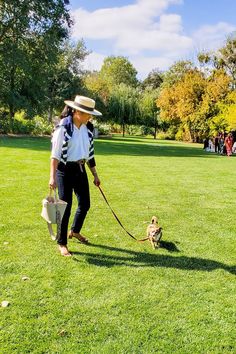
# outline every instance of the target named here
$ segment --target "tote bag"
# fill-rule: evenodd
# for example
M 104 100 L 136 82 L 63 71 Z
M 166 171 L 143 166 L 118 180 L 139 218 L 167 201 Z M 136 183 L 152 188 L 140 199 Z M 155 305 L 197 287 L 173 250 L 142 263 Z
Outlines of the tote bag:
M 48 196 L 42 200 L 42 209 L 41 216 L 46 220 L 51 237 L 53 240 L 57 240 L 59 238 L 61 226 L 61 221 L 65 211 L 67 204 L 67 202 L 60 200 L 57 196 L 56 189 L 54 189 L 54 197 L 50 194 L 52 194 L 51 189 L 49 196 Z M 57 226 L 57 231 L 56 236 L 54 233 L 52 228 L 52 224 L 56 224 Z

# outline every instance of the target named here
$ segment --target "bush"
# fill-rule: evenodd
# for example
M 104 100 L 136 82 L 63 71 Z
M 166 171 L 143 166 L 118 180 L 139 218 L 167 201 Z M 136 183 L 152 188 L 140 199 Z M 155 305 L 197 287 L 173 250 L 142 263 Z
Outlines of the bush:
M 35 116 L 33 120 L 34 124 L 34 128 L 32 132 L 33 135 L 49 135 L 51 134 L 53 130 L 54 124 L 52 123 L 47 122 L 45 119 L 39 116 Z
M 161 131 L 157 133 L 157 139 L 164 140 L 175 140 L 175 136 L 174 132 L 170 129 L 166 130 L 168 131 Z
M 94 119 L 93 122 L 94 127 L 98 129 L 98 135 L 109 135 L 111 132 L 111 128 L 110 124 L 102 123 L 100 123 Z
M 140 127 L 141 133 L 141 135 L 152 135 L 153 137 L 154 133 L 154 129 L 150 127 L 146 126 L 142 126 Z
M 126 132 L 130 135 L 139 135 L 141 134 L 140 129 L 140 127 L 135 125 L 126 125 Z
M 0 113 L 0 134 L 7 134 L 9 130 L 9 124 L 8 113 L 3 110 L 1 110 Z
M 46 122 L 46 120 L 41 117 L 37 116 L 32 119 L 27 119 L 25 116 L 25 112 L 21 111 L 16 113 L 14 119 L 10 119 L 7 112 L 0 112 L 0 133 L 3 134 L 8 134 L 10 133 L 15 134 L 38 135 L 46 135 L 51 134 L 51 133 L 53 129 L 53 125 Z

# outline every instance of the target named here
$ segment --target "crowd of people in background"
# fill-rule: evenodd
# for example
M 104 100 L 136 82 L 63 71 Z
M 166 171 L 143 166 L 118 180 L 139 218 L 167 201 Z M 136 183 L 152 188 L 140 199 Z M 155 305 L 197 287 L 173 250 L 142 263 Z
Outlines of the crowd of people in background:
M 221 155 L 227 155 L 228 157 L 235 153 L 236 153 L 236 132 L 225 133 L 219 132 L 215 137 L 211 138 L 206 138 L 204 141 L 204 150 L 209 152 L 213 152 L 217 153 Z

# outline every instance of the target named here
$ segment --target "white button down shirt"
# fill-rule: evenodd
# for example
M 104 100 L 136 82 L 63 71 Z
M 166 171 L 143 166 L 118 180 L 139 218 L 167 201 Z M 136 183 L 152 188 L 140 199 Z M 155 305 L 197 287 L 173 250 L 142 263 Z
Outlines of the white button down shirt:
M 74 124 L 74 129 L 72 137 L 68 143 L 67 157 L 67 161 L 76 161 L 82 159 L 88 160 L 89 156 L 89 148 L 90 144 L 88 134 L 87 126 L 83 124 L 78 129 Z M 64 127 L 62 126 L 55 130 L 52 140 L 52 147 L 51 158 L 54 158 L 60 161 L 61 159 L 61 154 L 64 137 Z

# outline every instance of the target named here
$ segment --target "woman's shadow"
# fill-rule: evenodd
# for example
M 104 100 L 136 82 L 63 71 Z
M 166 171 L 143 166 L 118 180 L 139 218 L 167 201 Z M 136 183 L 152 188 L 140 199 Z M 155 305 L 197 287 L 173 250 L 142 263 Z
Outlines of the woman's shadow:
M 232 274 L 236 275 L 236 265 L 230 266 L 223 263 L 208 259 L 184 256 L 178 256 L 158 254 L 158 249 L 157 253 L 139 252 L 131 250 L 108 246 L 107 245 L 95 244 L 90 243 L 88 248 L 104 250 L 106 253 L 80 252 L 73 252 L 74 255 L 80 255 L 86 257 L 86 261 L 90 264 L 102 267 L 110 267 L 120 265 L 120 266 L 137 267 L 156 267 L 173 268 L 185 270 L 211 271 L 219 269 L 222 269 Z M 160 248 L 164 248 L 170 252 L 179 252 L 179 250 L 173 242 L 162 241 Z M 76 261 L 80 261 L 76 257 L 72 257 Z

